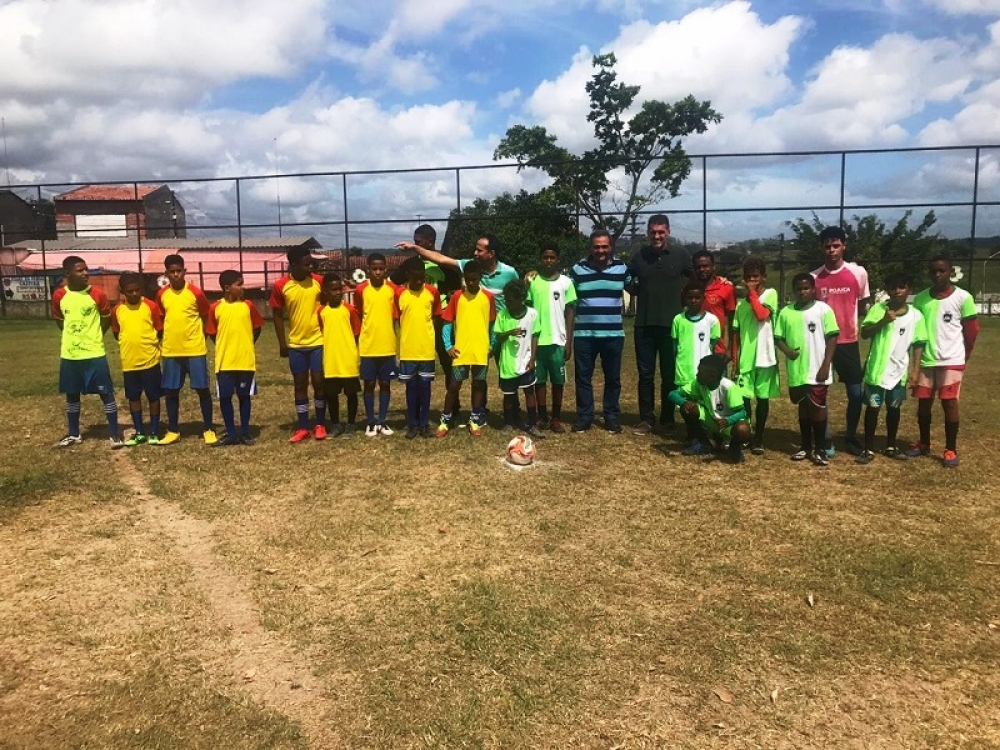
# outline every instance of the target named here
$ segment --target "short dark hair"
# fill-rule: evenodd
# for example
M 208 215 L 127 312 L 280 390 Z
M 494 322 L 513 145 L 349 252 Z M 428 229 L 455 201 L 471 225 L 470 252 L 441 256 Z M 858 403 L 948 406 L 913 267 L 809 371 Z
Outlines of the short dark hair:
M 419 256 L 415 255 L 410 255 L 399 267 L 400 271 L 407 275 L 418 270 L 422 273 L 425 271 L 425 267 L 423 259 Z
M 928 260 L 928 266 L 933 263 L 938 262 L 943 262 L 947 263 L 949 267 L 953 267 L 953 262 L 950 256 L 946 254 L 941 253 L 936 255 L 932 257 Z
M 501 256 L 502 244 L 498 237 L 492 234 L 482 234 L 479 239 L 485 239 L 487 242 L 487 246 L 497 259 Z
M 462 268 L 463 276 L 470 273 L 481 276 L 483 275 L 484 271 L 482 264 L 477 259 L 473 258 L 465 262 Z
M 714 266 L 715 262 L 714 256 L 709 250 L 705 248 L 701 248 L 693 253 L 691 256 L 692 263 L 699 258 L 706 257 L 710 259 Z
M 555 253 L 557 257 L 561 257 L 561 251 L 557 244 L 551 242 L 547 242 L 542 244 L 540 249 L 539 256 L 550 250 Z
M 589 239 L 591 242 L 595 239 L 599 237 L 608 237 L 609 241 L 611 238 L 611 234 L 607 229 L 599 228 L 592 231 L 589 236 Z
M 386 256 L 381 253 L 376 252 L 368 255 L 367 259 L 367 263 L 369 266 L 374 262 L 380 261 L 384 263 L 386 262 Z
M 185 262 L 183 258 L 180 254 L 169 254 L 164 259 L 164 266 L 167 270 L 170 266 L 174 266 L 178 265 L 185 268 Z
M 744 275 L 754 271 L 759 272 L 762 276 L 766 276 L 766 264 L 764 259 L 759 256 L 749 256 L 744 261 L 742 268 Z
M 79 256 L 67 256 L 62 262 L 62 268 L 64 272 L 70 271 L 76 265 L 80 263 L 86 263 L 85 259 Z
M 793 288 L 798 285 L 800 281 L 805 281 L 813 288 L 815 288 L 815 279 L 810 273 L 804 272 L 796 275 L 792 278 L 792 286 Z
M 143 284 L 143 279 L 140 274 L 133 272 L 126 272 L 121 274 L 119 281 L 119 289 L 123 289 L 128 286 L 138 284 L 141 288 Z
M 289 265 L 296 265 L 304 258 L 311 256 L 311 251 L 307 248 L 302 246 L 298 246 L 287 251 L 286 258 Z
M 512 298 L 523 300 L 527 299 L 527 286 L 523 280 L 516 278 L 506 283 L 503 288 L 503 294 L 505 299 Z
M 324 274 L 323 281 L 323 286 L 325 286 L 329 283 L 334 282 L 338 282 L 342 283 L 342 279 L 339 273 L 331 271 Z
M 912 279 L 907 273 L 901 271 L 888 274 L 885 278 L 883 284 L 883 288 L 887 290 L 894 287 L 905 286 L 912 289 Z
M 669 230 L 670 224 L 669 219 L 666 214 L 658 213 L 650 216 L 647 222 L 647 228 L 653 225 L 666 225 Z
M 437 233 L 433 226 L 426 224 L 422 224 L 414 230 L 414 237 L 423 237 L 430 240 L 432 244 L 436 241 Z
M 225 288 L 242 279 L 242 275 L 239 271 L 232 269 L 227 269 L 220 273 L 219 280 L 219 284 L 222 289 L 225 290 Z
M 690 277 L 687 282 L 682 291 L 682 299 L 686 298 L 689 292 L 695 291 L 704 294 L 706 287 L 705 283 L 695 277 Z
M 718 354 L 712 353 L 702 358 L 699 362 L 699 367 L 704 367 L 711 368 L 712 370 L 721 374 L 725 374 L 726 368 L 726 361 L 724 357 Z
M 821 243 L 825 243 L 827 240 L 836 239 L 846 243 L 847 238 L 846 233 L 842 227 L 836 226 L 827 226 L 819 233 L 819 239 Z

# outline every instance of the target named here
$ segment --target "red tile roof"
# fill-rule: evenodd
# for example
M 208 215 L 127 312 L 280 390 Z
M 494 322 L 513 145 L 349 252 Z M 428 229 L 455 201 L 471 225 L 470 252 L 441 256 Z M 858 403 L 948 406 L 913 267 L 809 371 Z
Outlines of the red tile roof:
M 141 199 L 160 188 L 160 185 L 140 185 L 136 186 L 130 185 L 91 185 L 78 188 L 55 196 L 55 200 L 85 200 L 94 201 L 117 200 L 135 200 L 137 195 Z

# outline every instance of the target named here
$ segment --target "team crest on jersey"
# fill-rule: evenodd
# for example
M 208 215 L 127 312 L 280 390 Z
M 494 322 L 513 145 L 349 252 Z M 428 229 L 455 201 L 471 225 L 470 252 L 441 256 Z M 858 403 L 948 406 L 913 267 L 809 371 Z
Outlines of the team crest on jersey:
M 700 332 L 699 331 L 698 336 L 699 341 L 704 341 L 705 339 L 705 334 L 704 332 Z
M 808 327 L 808 331 L 811 333 L 815 333 L 816 329 L 816 325 L 814 322 L 810 322 L 807 327 Z
M 906 330 L 905 327 L 901 327 L 899 330 L 899 335 L 902 336 L 903 336 Z
M 553 299 L 557 302 L 560 298 L 560 292 L 558 291 L 553 291 Z
M 948 323 L 950 323 L 953 319 L 952 313 L 950 312 L 946 312 L 943 316 L 943 322 Z

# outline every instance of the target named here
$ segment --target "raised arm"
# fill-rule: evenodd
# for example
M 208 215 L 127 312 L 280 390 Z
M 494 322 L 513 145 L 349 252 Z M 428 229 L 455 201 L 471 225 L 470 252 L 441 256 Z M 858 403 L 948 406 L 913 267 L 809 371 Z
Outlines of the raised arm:
M 415 252 L 421 257 L 442 267 L 451 267 L 458 268 L 459 264 L 457 260 L 440 252 L 421 247 L 411 242 L 401 242 L 396 245 L 396 249 Z

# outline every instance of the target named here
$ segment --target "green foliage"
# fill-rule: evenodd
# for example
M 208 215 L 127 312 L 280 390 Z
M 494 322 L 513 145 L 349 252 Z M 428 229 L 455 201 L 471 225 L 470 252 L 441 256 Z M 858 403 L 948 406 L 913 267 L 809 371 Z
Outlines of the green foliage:
M 864 266 L 868 272 L 872 291 L 882 289 L 885 277 L 891 273 L 904 272 L 912 277 L 915 289 L 926 284 L 926 261 L 934 255 L 948 251 L 952 243 L 930 231 L 936 222 L 935 212 L 929 210 L 917 226 L 909 226 L 913 211 L 907 211 L 891 228 L 875 214 L 852 217 L 853 222 L 845 222 L 844 229 L 847 236 L 847 258 Z M 814 213 L 811 222 L 801 218 L 787 223 L 794 234 L 794 254 L 800 262 L 811 267 L 820 265 L 823 259 L 819 235 L 825 225 Z
M 494 159 L 514 158 L 521 168 L 530 167 L 540 169 L 553 179 L 551 190 L 559 193 L 563 202 L 571 203 L 596 226 L 606 228 L 616 241 L 638 213 L 667 197 L 675 197 L 692 167 L 682 144 L 683 136 L 705 132 L 709 124 L 721 122 L 722 116 L 706 101 L 699 101 L 690 95 L 672 104 L 657 100 L 645 100 L 631 119 L 627 119 L 641 87 L 619 83 L 615 69 L 616 59 L 613 53 L 594 56 L 592 63 L 597 70 L 585 87 L 591 102 L 587 118 L 593 125 L 597 146 L 579 155 L 572 154 L 541 126 L 517 125 L 509 128 L 494 153 Z
M 443 252 L 454 257 L 471 257 L 477 240 L 486 234 L 496 235 L 502 246 L 500 259 L 523 273 L 537 267 L 541 246 L 551 242 L 560 248 L 563 265 L 567 268 L 586 254 L 586 241 L 578 232 L 569 207 L 559 202 L 559 192 L 546 189 L 534 194 L 522 190 L 515 194 L 506 192 L 492 200 L 480 199 L 460 210 L 452 209 L 442 247 Z

